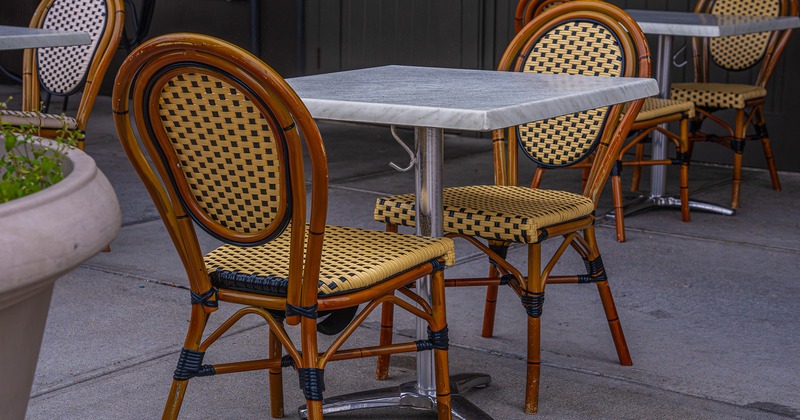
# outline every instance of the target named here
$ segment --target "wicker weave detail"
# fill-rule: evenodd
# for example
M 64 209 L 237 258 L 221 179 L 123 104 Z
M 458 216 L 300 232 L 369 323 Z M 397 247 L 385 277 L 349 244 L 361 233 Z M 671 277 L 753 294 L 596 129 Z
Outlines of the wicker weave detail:
M 46 129 L 59 129 L 74 130 L 78 128 L 75 118 L 63 115 L 51 114 L 45 114 L 36 112 L 32 112 L 8 110 L 0 110 L 0 119 L 5 124 L 19 127 L 24 126 L 29 126 Z
M 48 91 L 58 94 L 68 94 L 79 88 L 85 77 L 97 48 L 108 17 L 107 5 L 105 0 L 55 0 L 47 12 L 41 27 L 47 29 L 88 32 L 91 38 L 90 45 L 43 48 L 37 49 L 37 58 L 39 78 L 42 86 Z
M 444 231 L 450 233 L 457 233 L 489 239 L 526 243 L 534 243 L 538 240 L 539 230 L 551 226 L 590 215 L 594 210 L 594 205 L 590 199 L 584 196 L 563 191 L 535 189 L 513 186 L 493 186 L 473 186 L 446 188 L 443 195 L 444 213 Z M 380 222 L 409 226 L 415 226 L 415 198 L 413 194 L 405 194 L 378 199 L 373 218 Z
M 724 108 L 743 109 L 746 105 L 746 101 L 753 99 L 766 97 L 767 93 L 767 89 L 751 85 L 719 83 L 676 83 L 671 85 L 670 95 L 671 99 L 674 99 L 693 102 L 697 107 L 716 108 Z
M 159 113 L 164 129 L 174 148 L 187 181 L 200 207 L 213 219 L 229 229 L 246 233 L 256 232 L 269 226 L 277 215 L 286 180 L 281 169 L 281 156 L 268 121 L 242 92 L 224 81 L 208 75 L 190 73 L 177 76 L 168 82 L 162 89 L 159 102 Z
M 757 63 L 765 54 L 770 34 L 769 32 L 756 33 L 724 37 L 718 37 L 710 39 L 710 54 L 715 63 L 726 70 L 742 70 L 750 67 Z M 724 15 L 769 16 L 778 16 L 780 12 L 780 0 L 757 0 L 716 0 L 711 9 L 711 14 Z
M 323 296 L 351 292 L 369 287 L 410 269 L 443 256 L 447 266 L 454 264 L 453 240 L 445 238 L 420 237 L 387 232 L 370 231 L 347 227 L 326 226 L 319 281 L 319 294 Z M 288 278 L 289 249 L 291 228 L 287 228 L 283 234 L 264 245 L 252 247 L 239 247 L 231 245 L 223 245 L 204 256 L 207 269 L 210 274 L 218 269 L 230 272 L 236 271 L 241 274 L 251 274 L 264 277 L 270 276 Z
M 571 21 L 552 28 L 534 43 L 526 54 L 522 71 L 526 72 L 617 77 L 622 75 L 624 62 L 621 48 L 614 34 L 606 27 L 595 22 L 583 21 Z M 528 156 L 536 162 L 550 166 L 564 166 L 580 161 L 592 151 L 601 134 L 608 108 L 604 107 L 565 116 L 524 124 L 517 127 L 520 144 Z
M 695 104 L 689 101 L 684 101 L 672 99 L 652 98 L 646 98 L 641 110 L 635 119 L 636 122 L 644 121 L 676 114 L 685 114 L 689 119 L 695 116 Z

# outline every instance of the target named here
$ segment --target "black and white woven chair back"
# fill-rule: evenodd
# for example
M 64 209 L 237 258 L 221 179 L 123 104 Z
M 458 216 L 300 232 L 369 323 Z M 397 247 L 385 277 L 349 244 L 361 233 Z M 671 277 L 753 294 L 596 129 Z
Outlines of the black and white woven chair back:
M 36 58 L 40 85 L 46 92 L 59 96 L 66 96 L 71 95 L 80 90 L 83 86 L 102 37 L 109 15 L 106 0 L 54 0 L 49 7 L 44 18 L 41 28 L 46 29 L 89 32 L 92 42 L 87 45 L 45 48 L 38 48 Z

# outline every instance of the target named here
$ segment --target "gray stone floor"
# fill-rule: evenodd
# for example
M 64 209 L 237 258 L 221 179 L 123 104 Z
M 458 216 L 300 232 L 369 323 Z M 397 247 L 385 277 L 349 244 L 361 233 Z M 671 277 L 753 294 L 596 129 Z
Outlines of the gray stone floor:
M 634 362 L 632 367 L 619 366 L 594 286 L 579 285 L 550 286 L 543 318 L 543 363 L 539 418 L 800 418 L 800 283 L 796 282 L 800 261 L 800 211 L 800 175 L 796 167 L 782 174 L 783 192 L 772 191 L 766 171 L 746 169 L 740 210 L 733 218 L 693 212 L 691 223 L 682 223 L 677 211 L 655 211 L 628 218 L 628 242 L 615 243 L 613 222 L 601 221 L 598 230 L 600 245 Z M 157 418 L 161 413 L 189 316 L 187 281 L 168 237 L 146 193 L 118 145 L 111 118 L 109 98 L 100 98 L 88 127 L 87 148 L 116 189 L 123 211 L 123 227 L 109 254 L 103 252 L 57 282 L 28 412 L 30 419 L 78 419 Z M 492 374 L 492 385 L 465 395 L 497 420 L 529 418 L 522 413 L 525 360 L 525 313 L 511 291 L 501 291 L 495 338 L 480 338 L 483 290 L 478 288 L 448 290 L 448 315 L 451 333 L 451 373 L 478 371 Z M 373 201 L 381 194 L 412 191 L 413 175 L 396 173 L 387 167 L 388 161 L 404 162 L 404 153 L 390 138 L 388 128 L 320 122 L 331 166 L 329 223 L 381 229 L 371 218 Z M 267 376 L 264 371 L 191 380 L 182 414 L 186 418 L 252 418 L 269 416 Z M 331 363 L 326 374 L 327 396 L 414 380 L 414 356 L 395 356 L 388 382 L 373 380 L 374 359 Z M 446 135 L 445 184 L 491 183 L 490 140 Z M 206 361 L 215 363 L 262 355 L 267 342 L 264 325 L 254 319 L 244 321 L 207 353 Z M 723 204 L 730 202 L 730 168 L 697 164 L 691 167 L 691 196 Z M 485 260 L 461 243 L 457 249 L 458 264 L 447 272 L 454 277 L 485 271 Z M 335 418 L 432 418 L 424 412 L 383 409 L 331 416 Z M 296 418 L 302 399 L 293 370 L 284 374 L 287 418 Z M 554 171 L 546 176 L 544 187 L 574 189 L 580 184 L 578 171 Z M 354 338 L 356 344 L 376 341 L 379 321 L 373 316 Z M 395 331 L 398 336 L 413 336 L 413 320 L 399 317 Z M 577 258 L 565 258 L 561 267 L 570 272 L 582 265 Z M 512 248 L 509 259 L 522 263 L 524 248 Z M 217 323 L 234 309 L 227 305 L 211 318 Z M 14 87 L 0 87 L 0 95 L 17 94 Z M 205 237 L 202 245 L 210 249 L 217 243 Z M 668 189 L 677 191 L 677 179 L 670 178 Z M 610 197 L 605 197 L 600 211 L 609 209 Z

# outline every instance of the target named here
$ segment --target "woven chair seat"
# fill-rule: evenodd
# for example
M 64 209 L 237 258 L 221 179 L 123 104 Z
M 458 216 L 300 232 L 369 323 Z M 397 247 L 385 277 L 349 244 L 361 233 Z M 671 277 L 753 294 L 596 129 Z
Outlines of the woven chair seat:
M 328 225 L 325 230 L 319 281 L 319 296 L 327 296 L 352 292 L 369 287 L 427 262 L 443 256 L 447 267 L 454 263 L 453 243 L 450 239 L 422 237 Z M 218 287 L 271 295 L 284 296 L 287 290 L 291 229 L 287 228 L 280 236 L 261 246 L 245 247 L 229 245 L 220 246 L 205 256 L 205 262 L 212 284 Z
M 448 233 L 456 233 L 480 237 L 485 239 L 509 241 L 521 243 L 536 243 L 539 239 L 539 229 L 588 216 L 594 211 L 594 205 L 591 199 L 578 194 L 553 190 L 532 189 L 527 187 L 484 185 L 446 188 L 443 194 L 444 216 L 444 230 Z M 375 221 L 398 225 L 415 226 L 415 194 L 404 194 L 378 199 L 374 214 Z
M 640 122 L 676 114 L 685 114 L 689 119 L 695 116 L 695 107 L 693 102 L 673 99 L 653 98 L 646 98 L 641 109 L 634 122 Z
M 49 129 L 60 129 L 75 130 L 78 128 L 77 121 L 73 118 L 65 115 L 51 114 L 10 110 L 0 110 L 0 119 L 6 124 L 14 126 L 28 126 Z
M 745 108 L 747 100 L 762 98 L 767 95 L 767 89 L 751 85 L 741 84 L 713 83 L 675 83 L 671 85 L 670 98 L 673 99 L 693 102 L 697 107 L 716 108 L 724 108 L 741 109 Z

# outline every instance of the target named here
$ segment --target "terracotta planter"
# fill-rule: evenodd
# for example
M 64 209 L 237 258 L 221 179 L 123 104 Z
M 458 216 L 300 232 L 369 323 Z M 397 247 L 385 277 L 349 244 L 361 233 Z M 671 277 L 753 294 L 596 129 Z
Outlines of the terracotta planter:
M 0 323 L 0 397 L 1 417 L 7 419 L 24 419 L 47 316 L 54 281 L 100 251 L 114 239 L 120 227 L 120 210 L 116 195 L 106 177 L 100 172 L 92 158 L 77 149 L 69 152 L 64 163 L 65 178 L 60 182 L 40 192 L 0 205 Z

